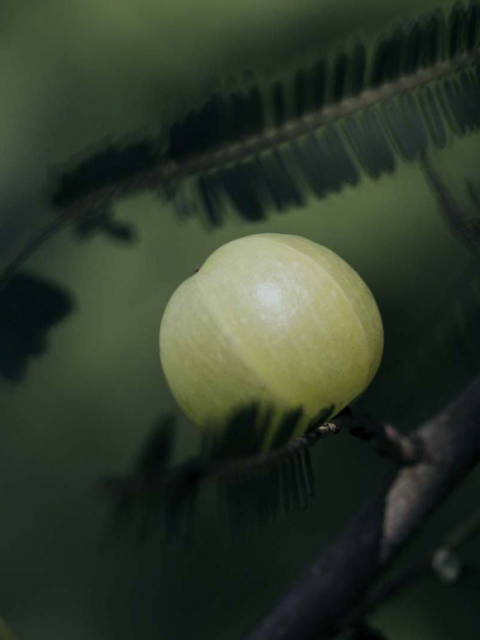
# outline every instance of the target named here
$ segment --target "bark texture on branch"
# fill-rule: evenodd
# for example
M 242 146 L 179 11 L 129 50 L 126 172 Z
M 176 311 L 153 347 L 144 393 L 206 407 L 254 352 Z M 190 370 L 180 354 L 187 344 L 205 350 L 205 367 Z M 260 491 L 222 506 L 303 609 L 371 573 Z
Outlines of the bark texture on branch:
M 458 485 L 480 459 L 480 375 L 466 388 L 462 394 L 439 414 L 425 423 L 412 434 L 423 441 L 426 460 L 416 465 L 401 468 L 389 478 L 379 495 L 365 508 L 353 518 L 322 553 L 293 584 L 285 595 L 244 639 L 249 640 L 326 640 L 335 636 L 343 626 L 350 612 L 424 521 Z

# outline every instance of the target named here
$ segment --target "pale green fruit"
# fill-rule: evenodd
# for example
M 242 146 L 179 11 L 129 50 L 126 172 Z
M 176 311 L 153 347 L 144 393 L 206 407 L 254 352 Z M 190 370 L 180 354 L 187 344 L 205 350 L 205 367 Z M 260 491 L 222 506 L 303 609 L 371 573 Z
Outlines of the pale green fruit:
M 160 326 L 160 358 L 167 381 L 176 400 L 190 419 L 201 427 L 218 428 L 233 410 L 252 402 L 268 403 L 280 413 L 303 405 L 306 417 L 294 435 L 298 435 L 305 429 L 307 422 L 325 408 L 334 404 L 334 415 L 364 392 L 377 372 L 383 351 L 383 328 L 380 314 L 372 294 L 360 276 L 342 259 L 330 250 L 307 239 L 291 235 L 264 233 L 241 238 L 223 245 L 209 257 L 198 272 L 180 285 L 169 300 Z

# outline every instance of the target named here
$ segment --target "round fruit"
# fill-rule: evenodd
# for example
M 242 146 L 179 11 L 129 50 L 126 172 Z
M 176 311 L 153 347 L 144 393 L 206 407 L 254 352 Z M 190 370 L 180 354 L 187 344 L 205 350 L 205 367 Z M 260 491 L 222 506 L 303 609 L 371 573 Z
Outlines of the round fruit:
M 198 426 L 213 429 L 221 428 L 234 410 L 254 402 L 273 407 L 279 417 L 283 412 L 303 406 L 305 417 L 293 435 L 299 435 L 311 419 L 324 409 L 333 405 L 333 415 L 362 394 L 377 373 L 383 350 L 383 328 L 380 314 L 372 294 L 360 276 L 341 258 L 330 250 L 307 239 L 291 235 L 265 233 L 244 237 L 227 243 L 214 252 L 196 273 L 179 286 L 168 302 L 160 327 L 160 358 L 169 387 L 184 412 Z M 274 425 L 265 440 L 272 439 Z

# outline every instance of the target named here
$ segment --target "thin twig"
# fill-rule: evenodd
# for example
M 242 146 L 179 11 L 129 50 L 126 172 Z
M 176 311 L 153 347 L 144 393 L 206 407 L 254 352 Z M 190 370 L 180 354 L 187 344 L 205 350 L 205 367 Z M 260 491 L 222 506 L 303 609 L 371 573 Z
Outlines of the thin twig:
M 335 423 L 342 428 L 348 429 L 351 434 L 363 440 L 368 440 L 372 442 L 380 455 L 387 456 L 399 465 L 412 465 L 424 460 L 426 453 L 421 440 L 417 437 L 403 434 L 390 424 L 383 423 L 365 414 L 354 413 L 350 408 L 345 408 L 335 419 Z

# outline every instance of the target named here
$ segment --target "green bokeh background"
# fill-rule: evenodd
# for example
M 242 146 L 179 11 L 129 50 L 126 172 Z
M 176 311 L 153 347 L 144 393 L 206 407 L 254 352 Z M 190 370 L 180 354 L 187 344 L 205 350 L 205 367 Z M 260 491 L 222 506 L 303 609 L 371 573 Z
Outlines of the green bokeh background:
M 77 312 L 51 333 L 49 355 L 33 361 L 22 385 L 13 386 L 0 379 L 0 616 L 12 626 L 19 640 L 188 640 L 236 640 L 267 609 L 348 518 L 376 490 L 389 466 L 367 447 L 345 435 L 318 445 L 312 454 L 319 493 L 306 512 L 294 514 L 256 536 L 234 544 L 216 511 L 213 491 L 201 501 L 194 538 L 188 548 L 168 549 L 156 538 L 139 551 L 127 539 L 99 554 L 98 545 L 110 512 L 91 488 L 102 475 L 127 470 L 157 416 L 174 410 L 178 415 L 178 459 L 197 452 L 199 432 L 181 415 L 166 386 L 158 358 L 158 330 L 163 309 L 176 287 L 216 248 L 235 237 L 268 231 L 301 235 L 332 248 L 358 270 L 377 298 L 385 323 L 386 353 L 379 375 L 361 403 L 378 417 L 388 417 L 414 391 L 413 403 L 395 415 L 403 429 L 439 408 L 465 381 L 461 358 L 438 347 L 423 355 L 423 375 L 411 378 L 402 371 L 416 371 L 420 343 L 431 326 L 449 326 L 438 306 L 471 262 L 469 254 L 449 232 L 418 164 L 399 164 L 398 171 L 375 182 L 363 175 L 361 184 L 318 202 L 311 197 L 307 208 L 248 225 L 231 214 L 225 228 L 208 232 L 196 218 L 180 225 L 170 207 L 146 194 L 122 201 L 116 209 L 119 218 L 136 224 L 140 238 L 134 246 L 124 246 L 100 235 L 82 244 L 68 229 L 59 233 L 31 258 L 25 267 L 69 288 L 76 298 Z M 212 80 L 252 70 L 254 74 L 290 69 L 309 51 L 359 38 L 373 43 L 379 30 L 401 17 L 413 17 L 437 6 L 452 7 L 452 2 L 361 0 L 232 0 L 228 1 L 113 0 L 73 2 L 2 1 L 0 65 L 3 85 L 0 106 L 0 264 L 49 215 L 41 201 L 50 168 L 104 138 L 143 129 L 153 131 L 204 93 Z M 392 639 L 475 640 L 480 636 L 479 593 L 479 579 L 452 590 L 430 579 L 388 604 L 373 619 Z M 467 207 L 466 178 L 478 181 L 479 137 L 451 138 L 446 150 L 432 150 L 432 159 L 456 198 Z M 480 479 L 478 469 L 422 530 L 400 562 L 427 549 L 478 502 Z M 480 545 L 472 541 L 462 553 L 469 560 L 478 556 Z

